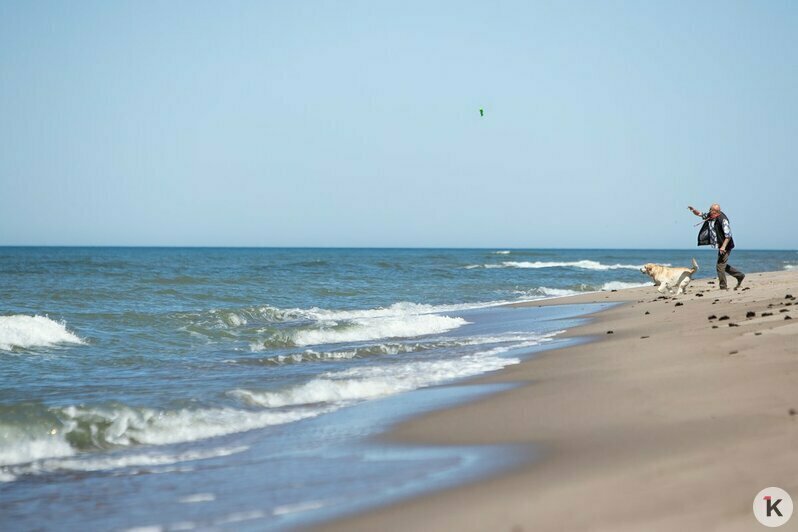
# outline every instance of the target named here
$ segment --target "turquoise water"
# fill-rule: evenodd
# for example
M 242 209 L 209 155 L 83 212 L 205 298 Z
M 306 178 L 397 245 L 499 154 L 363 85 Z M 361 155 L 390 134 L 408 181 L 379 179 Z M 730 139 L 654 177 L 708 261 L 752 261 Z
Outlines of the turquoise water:
M 575 324 L 588 307 L 510 308 L 504 303 L 646 284 L 649 280 L 637 270 L 647 261 L 686 266 L 694 255 L 702 266 L 698 277 L 715 275 L 712 251 L 589 250 L 198 249 L 124 248 L 0 248 L 0 528 L 161 528 L 277 528 L 301 524 L 457 482 L 510 464 L 508 453 L 481 449 L 391 448 L 368 440 L 401 418 L 492 391 L 468 386 L 438 387 L 513 364 L 539 350 L 561 344 L 557 333 Z M 747 272 L 797 268 L 796 251 L 734 251 L 730 263 Z

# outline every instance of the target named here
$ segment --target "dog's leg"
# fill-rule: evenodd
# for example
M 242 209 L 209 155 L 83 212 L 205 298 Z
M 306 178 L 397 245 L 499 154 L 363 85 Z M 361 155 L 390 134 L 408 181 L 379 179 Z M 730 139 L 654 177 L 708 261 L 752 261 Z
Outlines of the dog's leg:
M 678 286 L 679 290 L 678 291 L 679 294 L 686 294 L 686 288 L 690 281 L 690 277 L 689 276 L 686 272 L 681 275 L 679 280 L 678 282 Z

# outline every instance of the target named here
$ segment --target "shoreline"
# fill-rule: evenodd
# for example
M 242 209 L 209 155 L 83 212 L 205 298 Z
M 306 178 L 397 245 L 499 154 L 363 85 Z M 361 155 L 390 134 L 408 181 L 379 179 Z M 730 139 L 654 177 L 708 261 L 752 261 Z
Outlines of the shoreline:
M 711 279 L 694 280 L 687 295 L 663 298 L 652 286 L 534 301 L 520 305 L 545 306 L 590 303 L 620 303 L 584 317 L 589 321 L 559 336 L 597 340 L 541 352 L 530 360 L 468 381 L 476 384 L 515 383 L 513 389 L 403 422 L 379 438 L 392 442 L 432 445 L 528 445 L 540 458 L 507 473 L 501 473 L 467 484 L 315 526 L 321 530 L 597 530 L 748 529 L 757 525 L 751 510 L 754 495 L 767 486 L 777 486 L 798 497 L 798 316 L 798 295 L 798 271 L 781 271 L 749 274 L 740 291 L 718 291 Z

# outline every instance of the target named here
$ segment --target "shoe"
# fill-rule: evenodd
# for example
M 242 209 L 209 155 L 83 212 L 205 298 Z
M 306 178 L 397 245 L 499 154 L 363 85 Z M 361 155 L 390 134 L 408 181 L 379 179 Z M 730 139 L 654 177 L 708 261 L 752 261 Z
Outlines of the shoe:
M 737 279 L 737 283 L 734 289 L 734 290 L 738 290 L 740 286 L 745 278 L 745 277 L 744 273 L 740 278 Z

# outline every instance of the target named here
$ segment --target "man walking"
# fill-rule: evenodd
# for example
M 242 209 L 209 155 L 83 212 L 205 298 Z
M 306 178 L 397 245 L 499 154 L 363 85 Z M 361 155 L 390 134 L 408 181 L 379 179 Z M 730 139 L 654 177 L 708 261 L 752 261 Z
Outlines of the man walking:
M 722 212 L 718 204 L 713 204 L 708 213 L 702 213 L 691 206 L 687 206 L 691 212 L 705 220 L 698 237 L 698 246 L 711 245 L 718 248 L 717 271 L 719 282 L 719 289 L 727 290 L 726 272 L 737 280 L 735 290 L 739 289 L 745 274 L 728 264 L 729 257 L 734 245 L 728 217 Z

